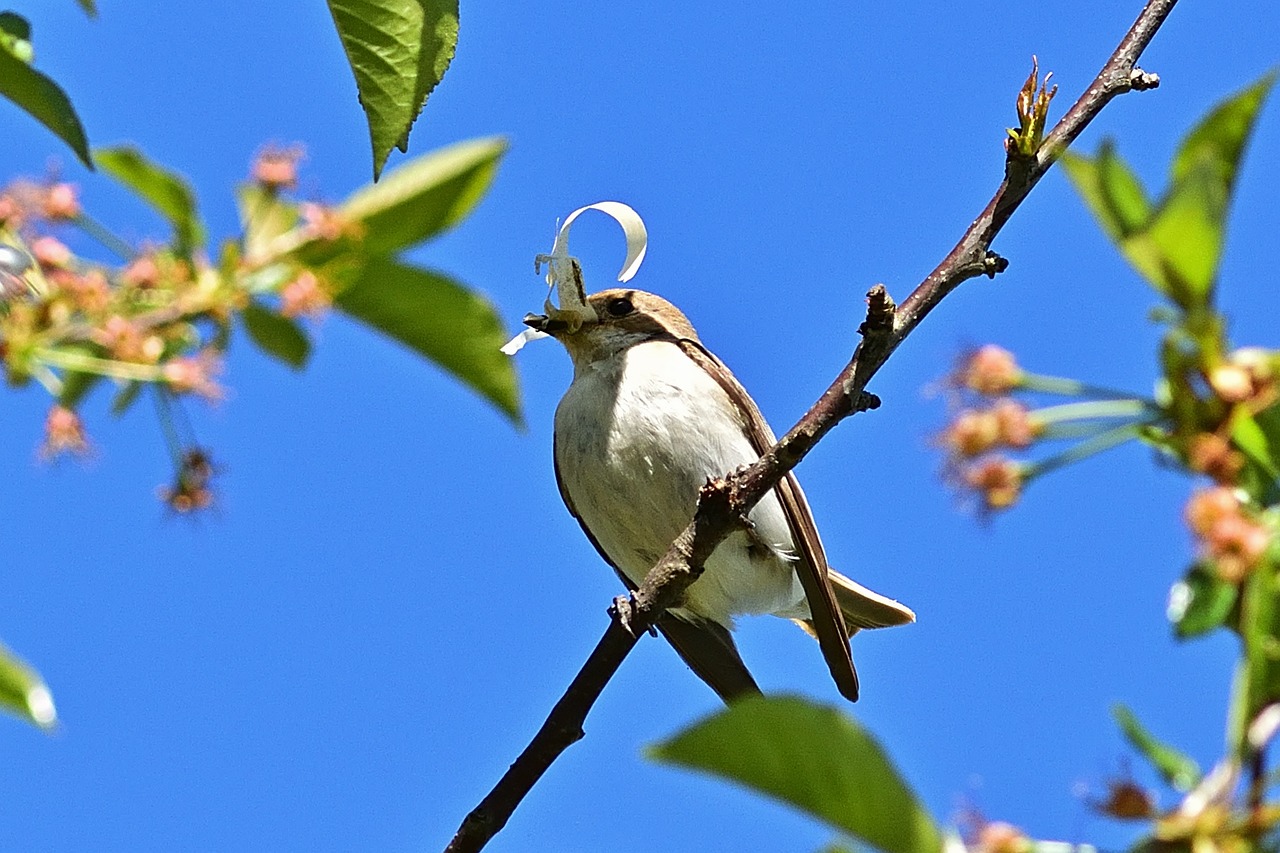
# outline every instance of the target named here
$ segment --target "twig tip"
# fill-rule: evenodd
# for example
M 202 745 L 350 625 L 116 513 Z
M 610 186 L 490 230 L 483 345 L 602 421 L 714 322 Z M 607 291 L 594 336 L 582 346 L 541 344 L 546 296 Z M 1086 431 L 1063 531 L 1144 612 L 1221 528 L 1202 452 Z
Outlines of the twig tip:
M 990 278 L 994 279 L 997 274 L 1002 273 L 1009 267 L 1009 261 L 1005 258 L 992 251 L 987 251 L 982 262 L 983 270 L 983 274 Z
M 1129 81 L 1130 89 L 1138 91 L 1144 91 L 1156 88 L 1160 85 L 1159 75 L 1155 73 L 1144 72 L 1142 69 L 1135 67 L 1130 73 Z

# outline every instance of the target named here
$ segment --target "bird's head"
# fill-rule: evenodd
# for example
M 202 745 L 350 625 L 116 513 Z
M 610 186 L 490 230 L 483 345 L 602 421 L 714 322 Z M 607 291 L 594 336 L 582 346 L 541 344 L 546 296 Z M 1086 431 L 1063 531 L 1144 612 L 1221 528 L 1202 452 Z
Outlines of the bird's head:
M 645 291 L 622 288 L 613 288 L 590 295 L 585 300 L 586 311 L 580 311 L 570 319 L 546 315 L 528 314 L 522 320 L 532 329 L 552 335 L 565 346 L 577 367 L 611 357 L 637 344 L 652 340 L 698 339 L 696 332 L 684 314 L 666 299 Z

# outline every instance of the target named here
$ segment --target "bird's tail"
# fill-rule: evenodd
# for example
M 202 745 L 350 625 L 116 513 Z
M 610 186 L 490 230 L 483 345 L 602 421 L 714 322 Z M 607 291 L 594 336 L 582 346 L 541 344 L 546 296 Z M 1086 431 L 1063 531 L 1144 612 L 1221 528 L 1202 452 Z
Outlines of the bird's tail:
M 850 635 L 861 629 L 872 629 L 907 624 L 915 621 L 915 614 L 911 609 L 900 603 L 866 588 L 834 570 L 829 570 L 829 580 L 837 603 L 842 613 Z M 812 636 L 817 636 L 808 620 L 794 619 L 795 623 Z

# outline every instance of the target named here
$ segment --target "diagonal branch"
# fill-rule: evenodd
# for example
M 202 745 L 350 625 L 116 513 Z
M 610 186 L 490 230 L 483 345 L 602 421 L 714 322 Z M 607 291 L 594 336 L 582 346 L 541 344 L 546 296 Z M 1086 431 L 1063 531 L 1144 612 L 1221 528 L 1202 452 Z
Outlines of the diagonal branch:
M 1043 175 L 1112 98 L 1127 91 L 1155 88 L 1159 78 L 1141 71 L 1135 64 L 1175 5 L 1176 0 L 1150 0 L 1093 82 L 1029 157 L 1009 149 L 1005 177 L 988 204 L 945 258 L 896 309 L 882 284 L 868 292 L 868 316 L 859 330 L 864 337 L 850 362 L 802 419 L 756 463 L 705 485 L 694 518 L 630 598 L 617 599 L 606 633 L 531 742 L 485 799 L 466 817 L 445 853 L 480 850 L 506 823 L 515 808 L 560 753 L 583 736 L 582 725 L 592 705 L 638 640 L 699 576 L 706 559 L 758 501 L 773 488 L 837 423 L 852 414 L 879 404 L 864 388 L 893 352 L 935 306 L 964 281 L 983 274 L 992 277 L 1008 264 L 989 250 L 994 238 Z

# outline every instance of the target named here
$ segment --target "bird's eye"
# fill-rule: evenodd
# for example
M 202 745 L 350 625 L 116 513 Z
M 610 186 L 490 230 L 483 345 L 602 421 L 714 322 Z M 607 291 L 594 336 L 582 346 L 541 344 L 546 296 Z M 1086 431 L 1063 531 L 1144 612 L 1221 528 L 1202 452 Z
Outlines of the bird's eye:
M 633 310 L 633 306 L 632 301 L 624 297 L 620 297 L 609 300 L 606 304 L 606 310 L 609 315 L 615 317 L 622 317 L 630 314 Z

